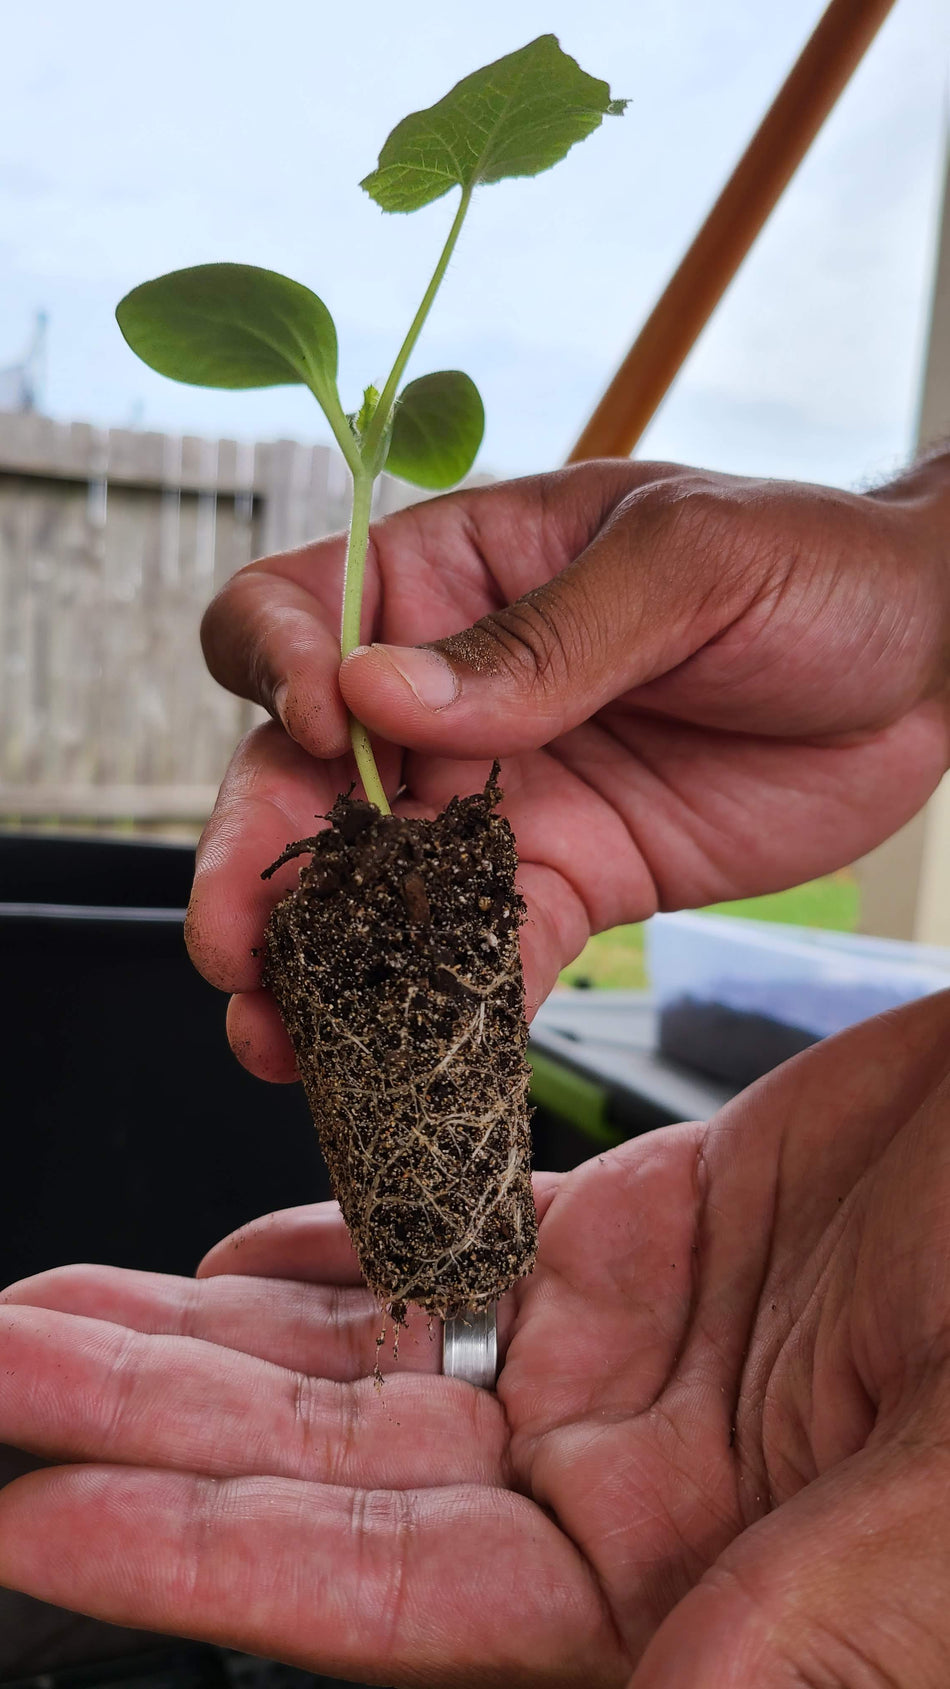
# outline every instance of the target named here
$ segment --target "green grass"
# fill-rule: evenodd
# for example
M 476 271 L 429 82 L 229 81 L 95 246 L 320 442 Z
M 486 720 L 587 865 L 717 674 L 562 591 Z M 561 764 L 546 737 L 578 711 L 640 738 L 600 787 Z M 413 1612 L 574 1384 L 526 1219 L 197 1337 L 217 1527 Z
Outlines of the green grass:
M 832 875 L 780 893 L 714 905 L 709 912 L 783 923 L 852 932 L 857 924 L 859 909 L 859 890 L 853 875 L 846 869 Z M 562 983 L 575 985 L 581 980 L 596 988 L 643 989 L 647 983 L 644 964 L 643 926 L 637 924 L 616 928 L 597 935 L 591 939 L 581 954 L 561 975 Z

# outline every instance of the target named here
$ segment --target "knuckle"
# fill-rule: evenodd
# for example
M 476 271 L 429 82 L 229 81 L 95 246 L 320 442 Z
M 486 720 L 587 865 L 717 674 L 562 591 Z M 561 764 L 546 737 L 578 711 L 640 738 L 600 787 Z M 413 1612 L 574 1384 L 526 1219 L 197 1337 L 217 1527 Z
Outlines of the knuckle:
M 330 1286 L 326 1290 L 326 1325 L 343 1347 L 344 1363 L 347 1375 L 359 1379 L 371 1374 L 377 1358 L 376 1336 L 379 1323 L 378 1310 L 374 1302 L 368 1307 L 354 1305 L 350 1287 Z
M 265 630 L 261 629 L 249 642 L 246 653 L 244 683 L 242 689 L 243 695 L 258 703 L 272 715 L 276 714 L 274 707 L 274 695 L 278 681 L 273 668 Z
M 301 1369 L 291 1373 L 287 1381 L 287 1403 L 291 1432 L 295 1448 L 299 1472 L 310 1475 L 314 1462 L 314 1431 L 315 1409 L 313 1380 L 309 1374 Z
M 218 649 L 220 633 L 228 631 L 236 603 L 239 603 L 245 589 L 244 578 L 246 569 L 241 569 L 226 582 L 212 598 L 203 612 L 199 629 L 200 645 L 206 661 L 210 665 Z
M 462 663 L 480 673 L 503 674 L 518 684 L 554 689 L 563 684 L 577 656 L 571 617 L 567 614 L 553 583 L 549 583 L 485 617 L 466 633 L 439 643 L 450 660 Z
M 734 485 L 721 477 L 699 470 L 682 470 L 674 475 L 649 481 L 633 489 L 623 501 L 624 507 L 674 519 L 709 514 L 714 510 L 734 507 L 736 501 Z
M 53 1268 L 12 1283 L 0 1290 L 0 1304 L 44 1305 L 31 1303 L 26 1292 L 28 1286 L 33 1295 L 44 1294 L 55 1298 L 82 1299 L 88 1294 L 94 1295 L 108 1281 L 109 1269 L 91 1263 L 79 1262 Z
M 239 645 L 238 632 L 243 623 L 248 587 L 245 570 L 241 570 L 227 582 L 212 599 L 203 613 L 199 629 L 200 644 L 205 663 L 213 677 L 228 688 L 233 689 L 232 681 L 237 665 L 235 661 L 236 649 Z
M 353 1482 L 353 1473 L 359 1469 L 359 1457 L 364 1427 L 364 1417 L 359 1384 L 348 1382 L 341 1385 L 336 1397 L 336 1422 L 327 1443 L 327 1459 L 328 1481 L 336 1485 L 345 1485 Z
M 683 471 L 674 476 L 639 487 L 627 496 L 615 517 L 632 524 L 633 540 L 651 567 L 661 571 L 668 585 L 694 593 L 698 578 L 705 584 L 707 600 L 730 602 L 743 595 L 769 563 L 763 546 L 762 525 L 759 514 L 763 498 L 762 484 L 700 471 Z
M 380 1657 L 392 1659 L 402 1654 L 405 1637 L 409 1629 L 408 1601 L 418 1525 L 416 1501 L 411 1491 L 353 1490 L 351 1500 L 350 1531 L 356 1554 L 356 1578 L 381 1626 Z
M 741 507 L 733 488 L 709 475 L 698 472 L 685 472 L 667 480 L 652 482 L 631 492 L 623 504 L 624 511 L 635 515 L 640 523 L 648 524 L 665 534 L 700 534 L 729 524 Z
M 273 601 L 272 581 L 260 564 L 250 564 L 238 571 L 213 598 L 204 612 L 199 629 L 200 644 L 205 663 L 213 678 L 230 691 L 270 708 L 275 681 L 270 649 L 270 641 L 274 627 L 279 624 L 278 608 Z

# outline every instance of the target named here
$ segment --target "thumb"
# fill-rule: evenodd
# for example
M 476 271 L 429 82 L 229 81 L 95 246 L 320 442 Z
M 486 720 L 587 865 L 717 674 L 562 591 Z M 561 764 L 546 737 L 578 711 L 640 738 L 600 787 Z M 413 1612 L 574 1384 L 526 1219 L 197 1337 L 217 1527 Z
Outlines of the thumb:
M 916 1428 L 905 1443 L 871 1445 L 804 1489 L 739 1537 L 665 1620 L 648 1647 L 627 1689 L 801 1689 L 805 1685 L 936 1688 L 947 1683 L 950 1634 L 946 1597 L 950 1562 L 950 1529 L 945 1518 L 945 1438 Z
M 615 698 L 677 666 L 730 623 L 753 594 L 740 569 L 722 569 L 722 537 L 708 531 L 701 494 L 686 498 L 675 483 L 638 489 L 622 503 L 586 550 L 562 571 L 511 604 L 494 611 L 463 631 L 423 646 L 370 645 L 352 652 L 340 668 L 340 687 L 349 709 L 372 731 L 407 748 L 467 758 L 510 755 L 537 748 L 580 723 Z

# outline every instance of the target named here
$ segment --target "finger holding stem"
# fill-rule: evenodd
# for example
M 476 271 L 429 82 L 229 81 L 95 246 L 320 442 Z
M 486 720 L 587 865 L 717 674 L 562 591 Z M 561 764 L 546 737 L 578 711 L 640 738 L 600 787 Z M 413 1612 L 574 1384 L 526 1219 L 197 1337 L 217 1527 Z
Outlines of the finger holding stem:
M 353 503 L 345 566 L 341 644 L 341 656 L 344 660 L 360 643 L 361 613 L 374 479 L 372 473 L 363 467 L 354 471 Z M 383 787 L 367 730 L 356 718 L 350 715 L 350 735 L 354 756 L 367 798 L 386 816 L 392 813 Z

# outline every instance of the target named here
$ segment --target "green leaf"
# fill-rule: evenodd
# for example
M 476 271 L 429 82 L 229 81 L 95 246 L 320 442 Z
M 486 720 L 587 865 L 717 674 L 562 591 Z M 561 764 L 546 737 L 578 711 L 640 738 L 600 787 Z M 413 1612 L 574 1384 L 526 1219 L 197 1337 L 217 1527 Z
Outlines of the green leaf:
M 362 406 L 352 419 L 355 431 L 360 438 L 364 435 L 372 420 L 379 402 L 380 396 L 379 390 L 371 384 L 364 389 Z
M 171 273 L 136 287 L 120 302 L 116 314 L 121 331 L 133 351 L 150 367 L 172 379 L 200 386 L 235 389 L 302 383 L 311 388 L 322 404 L 340 406 L 336 395 L 337 339 L 332 317 L 323 302 L 305 286 L 279 274 L 253 266 L 226 263 L 203 265 Z
M 411 211 L 437 199 L 457 185 L 468 191 L 478 183 L 538 174 L 563 158 L 572 146 L 597 128 L 605 115 L 620 115 L 628 102 L 611 98 L 609 85 L 586 74 L 571 57 L 563 52 L 555 35 L 547 34 L 463 79 L 436 105 L 406 117 L 391 133 L 381 151 L 377 168 L 360 184 L 385 211 Z
M 382 472 L 389 449 L 392 430 L 392 415 L 387 418 L 378 432 L 371 435 L 370 430 L 379 406 L 380 394 L 376 386 L 368 385 L 364 390 L 363 401 L 359 411 L 346 414 L 346 419 L 356 445 L 362 467 L 374 477 Z
M 427 489 L 443 490 L 462 480 L 472 467 L 484 433 L 484 409 L 477 387 L 463 371 L 449 370 L 426 375 L 409 384 L 397 400 L 386 471 Z

